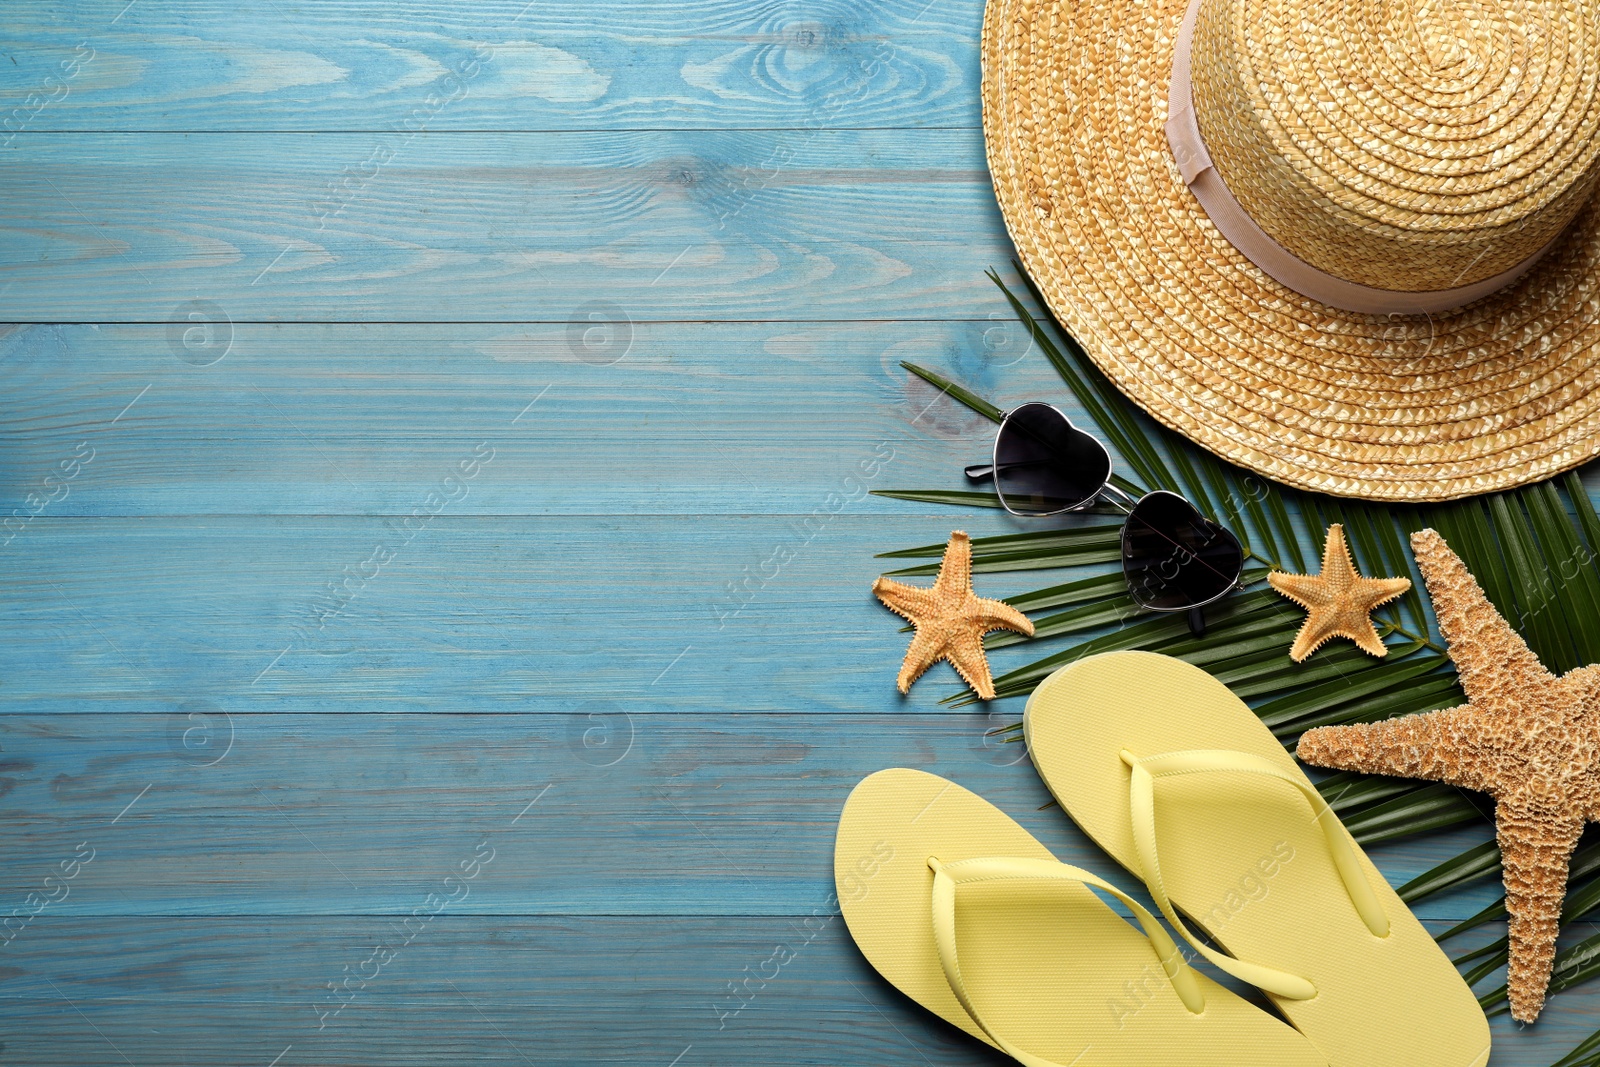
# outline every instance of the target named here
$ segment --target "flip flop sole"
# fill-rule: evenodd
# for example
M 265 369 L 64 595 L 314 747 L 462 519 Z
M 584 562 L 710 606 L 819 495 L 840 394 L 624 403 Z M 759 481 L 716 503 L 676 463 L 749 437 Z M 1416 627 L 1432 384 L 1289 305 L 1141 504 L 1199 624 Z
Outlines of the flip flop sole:
M 1391 927 L 1386 937 L 1374 936 L 1356 913 L 1307 801 L 1284 782 L 1249 773 L 1209 773 L 1161 778 L 1155 785 L 1155 819 L 1162 875 L 1172 904 L 1229 955 L 1304 977 L 1317 989 L 1311 1000 L 1272 998 L 1291 1023 L 1312 1041 L 1333 1067 L 1478 1067 L 1489 1059 L 1490 1034 L 1483 1013 L 1453 965 L 1359 848 L 1351 843 Z M 1137 876 L 1143 877 L 1130 816 L 1130 769 L 1120 756 L 1124 749 L 1139 757 L 1184 750 L 1215 749 L 1249 752 L 1303 779 L 1298 764 L 1245 704 L 1204 670 L 1177 659 L 1146 652 L 1115 652 L 1085 658 L 1054 673 L 1031 695 L 1023 722 L 1033 763 L 1064 811 L 1104 850 Z
M 1280 1021 L 1201 975 L 1205 1011 L 1193 1015 L 1182 1004 L 1145 935 L 1080 884 L 1005 881 L 964 886 L 957 902 L 957 940 L 961 970 L 976 1010 L 999 1035 L 1019 1048 L 1065 1067 L 1142 1067 L 1180 1063 L 1190 1067 L 1323 1067 L 1325 1061 L 1302 1036 Z M 953 782 L 913 769 L 890 769 L 871 775 L 854 788 L 841 814 L 836 841 L 835 874 L 842 914 L 863 955 L 891 984 L 932 1012 L 992 1045 L 950 989 L 940 964 L 932 928 L 930 855 L 946 864 L 985 856 L 1055 861 L 1047 849 L 998 808 Z

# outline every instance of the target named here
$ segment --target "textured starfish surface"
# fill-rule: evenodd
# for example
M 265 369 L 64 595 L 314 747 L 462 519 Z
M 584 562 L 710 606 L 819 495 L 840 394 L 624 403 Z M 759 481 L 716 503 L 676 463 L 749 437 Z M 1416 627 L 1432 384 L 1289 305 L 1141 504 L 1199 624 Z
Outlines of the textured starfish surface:
M 1355 569 L 1341 525 L 1332 523 L 1328 530 L 1320 575 L 1312 576 L 1273 572 L 1268 575 L 1269 583 L 1281 593 L 1307 609 L 1309 613 L 1291 648 L 1290 657 L 1297 662 L 1303 661 L 1325 642 L 1334 637 L 1347 637 L 1364 651 L 1378 657 L 1386 657 L 1387 651 L 1369 617 L 1373 609 L 1401 595 L 1412 586 L 1407 578 L 1374 579 L 1361 576 Z
M 1034 625 L 1023 613 L 1001 601 L 977 597 L 971 590 L 971 543 L 967 533 L 952 532 L 933 588 L 922 588 L 880 577 L 873 584 L 873 593 L 889 608 L 909 620 L 916 631 L 896 681 L 902 695 L 932 665 L 941 659 L 947 660 L 980 697 L 988 701 L 995 696 L 989 665 L 983 647 L 983 636 L 990 631 L 1004 628 L 1032 636 Z
M 1586 821 L 1600 817 L 1600 665 L 1583 666 L 1558 678 L 1545 669 L 1524 641 L 1496 610 L 1461 560 L 1434 530 L 1422 530 L 1412 536 L 1412 544 L 1469 704 L 1375 723 L 1313 729 L 1303 735 L 1296 754 L 1305 762 L 1327 767 L 1443 782 L 1493 795 L 1509 922 L 1509 999 L 1514 1019 L 1532 1023 L 1544 1006 L 1571 854 Z

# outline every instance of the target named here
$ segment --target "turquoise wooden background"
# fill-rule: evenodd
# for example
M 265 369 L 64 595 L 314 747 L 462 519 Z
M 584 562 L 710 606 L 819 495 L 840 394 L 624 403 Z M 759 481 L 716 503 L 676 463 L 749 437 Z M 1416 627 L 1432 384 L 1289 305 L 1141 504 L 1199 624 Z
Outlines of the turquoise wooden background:
M 868 595 L 876 551 L 1009 528 L 1004 517 L 868 498 L 869 488 L 959 486 L 958 467 L 985 452 L 987 425 L 897 369 L 902 358 L 933 366 L 1003 403 L 1062 393 L 982 272 L 1016 278 L 985 170 L 977 97 L 979 0 L 751 3 L 716 0 L 414 0 L 335 3 L 9 0 L 3 13 L 0 295 L 0 495 L 5 611 L 0 618 L 0 910 L 50 900 L 0 951 L 0 1064 L 908 1064 L 996 1062 L 987 1050 L 907 1003 L 860 961 L 830 901 L 832 823 L 853 782 L 884 765 L 934 769 L 990 796 L 1066 858 L 1116 875 L 1055 810 L 1015 747 L 994 747 L 983 732 L 1021 714 L 1015 700 L 987 715 L 938 707 L 954 676 L 941 665 L 904 700 L 892 688 L 905 637 Z M 1497 1064 L 1546 1064 L 1600 1023 L 1593 992 L 1573 991 L 1523 1034 L 1499 1020 Z M 1397 884 L 1486 833 L 1478 829 L 1375 849 Z M 1483 884 L 1422 908 L 1436 929 L 1479 909 L 1494 890 Z M 1036 578 L 983 576 L 983 593 L 1019 592 Z M 997 653 L 1002 671 L 1033 650 Z

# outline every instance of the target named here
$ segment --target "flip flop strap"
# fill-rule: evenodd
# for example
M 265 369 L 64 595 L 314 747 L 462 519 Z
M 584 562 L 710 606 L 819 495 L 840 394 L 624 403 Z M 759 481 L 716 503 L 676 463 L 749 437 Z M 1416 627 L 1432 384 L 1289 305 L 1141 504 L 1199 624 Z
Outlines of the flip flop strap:
M 962 977 L 957 952 L 956 925 L 956 891 L 959 886 L 981 882 L 1032 880 L 1056 881 L 1095 886 L 1115 896 L 1133 911 L 1148 938 L 1163 971 L 1187 1010 L 1198 1015 L 1204 1008 L 1204 997 L 1193 971 L 1186 965 L 1173 939 L 1148 910 L 1113 885 L 1080 868 L 1048 860 L 997 857 L 968 859 L 945 864 L 931 856 L 927 864 L 934 873 L 932 892 L 932 918 L 935 943 L 946 980 L 966 1013 L 999 1048 L 1026 1067 L 1062 1067 L 1054 1062 L 1018 1048 L 994 1032 L 977 1011 Z
M 1304 978 L 1224 954 L 1198 940 L 1181 921 L 1168 896 L 1161 869 L 1156 839 L 1154 779 L 1201 773 L 1252 773 L 1279 780 L 1295 788 L 1308 804 L 1354 908 L 1370 932 L 1379 937 L 1387 936 L 1390 923 L 1367 879 L 1349 837 L 1324 799 L 1306 780 L 1255 754 L 1228 750 L 1190 750 L 1138 757 L 1123 749 L 1121 759 L 1131 768 L 1130 799 L 1133 834 L 1148 891 L 1170 923 L 1197 951 L 1223 971 L 1286 999 L 1301 1000 L 1316 996 L 1315 987 Z

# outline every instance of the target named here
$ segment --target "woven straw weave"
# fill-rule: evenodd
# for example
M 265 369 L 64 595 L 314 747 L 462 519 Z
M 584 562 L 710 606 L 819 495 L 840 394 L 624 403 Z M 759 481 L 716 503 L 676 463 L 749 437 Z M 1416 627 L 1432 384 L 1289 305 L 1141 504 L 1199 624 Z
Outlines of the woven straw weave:
M 1183 0 L 988 0 L 982 48 L 984 127 L 996 195 L 1023 262 L 1055 313 L 1114 381 L 1156 418 L 1228 459 L 1301 488 L 1378 499 L 1437 501 L 1544 479 L 1600 454 L 1600 217 L 1590 202 L 1600 149 L 1600 27 L 1578 4 L 1443 0 L 1407 6 L 1370 0 L 1204 0 L 1193 52 L 1196 113 L 1219 174 L 1263 229 L 1307 262 L 1349 280 L 1389 289 L 1453 288 L 1505 270 L 1559 235 L 1542 260 L 1513 286 L 1460 310 L 1430 317 L 1371 316 L 1333 309 L 1283 287 L 1250 263 L 1219 234 L 1181 180 L 1162 132 L 1174 42 L 1186 6 Z
M 1232 193 L 1268 234 L 1307 262 L 1347 280 L 1390 290 L 1450 289 L 1499 274 L 1540 250 L 1569 222 L 1593 191 L 1600 116 L 1593 24 L 1572 4 L 1472 5 L 1433 0 L 1432 9 L 1399 4 L 1314 2 L 1301 7 L 1247 0 L 1206 0 L 1197 26 L 1193 79 L 1197 116 L 1217 169 Z

